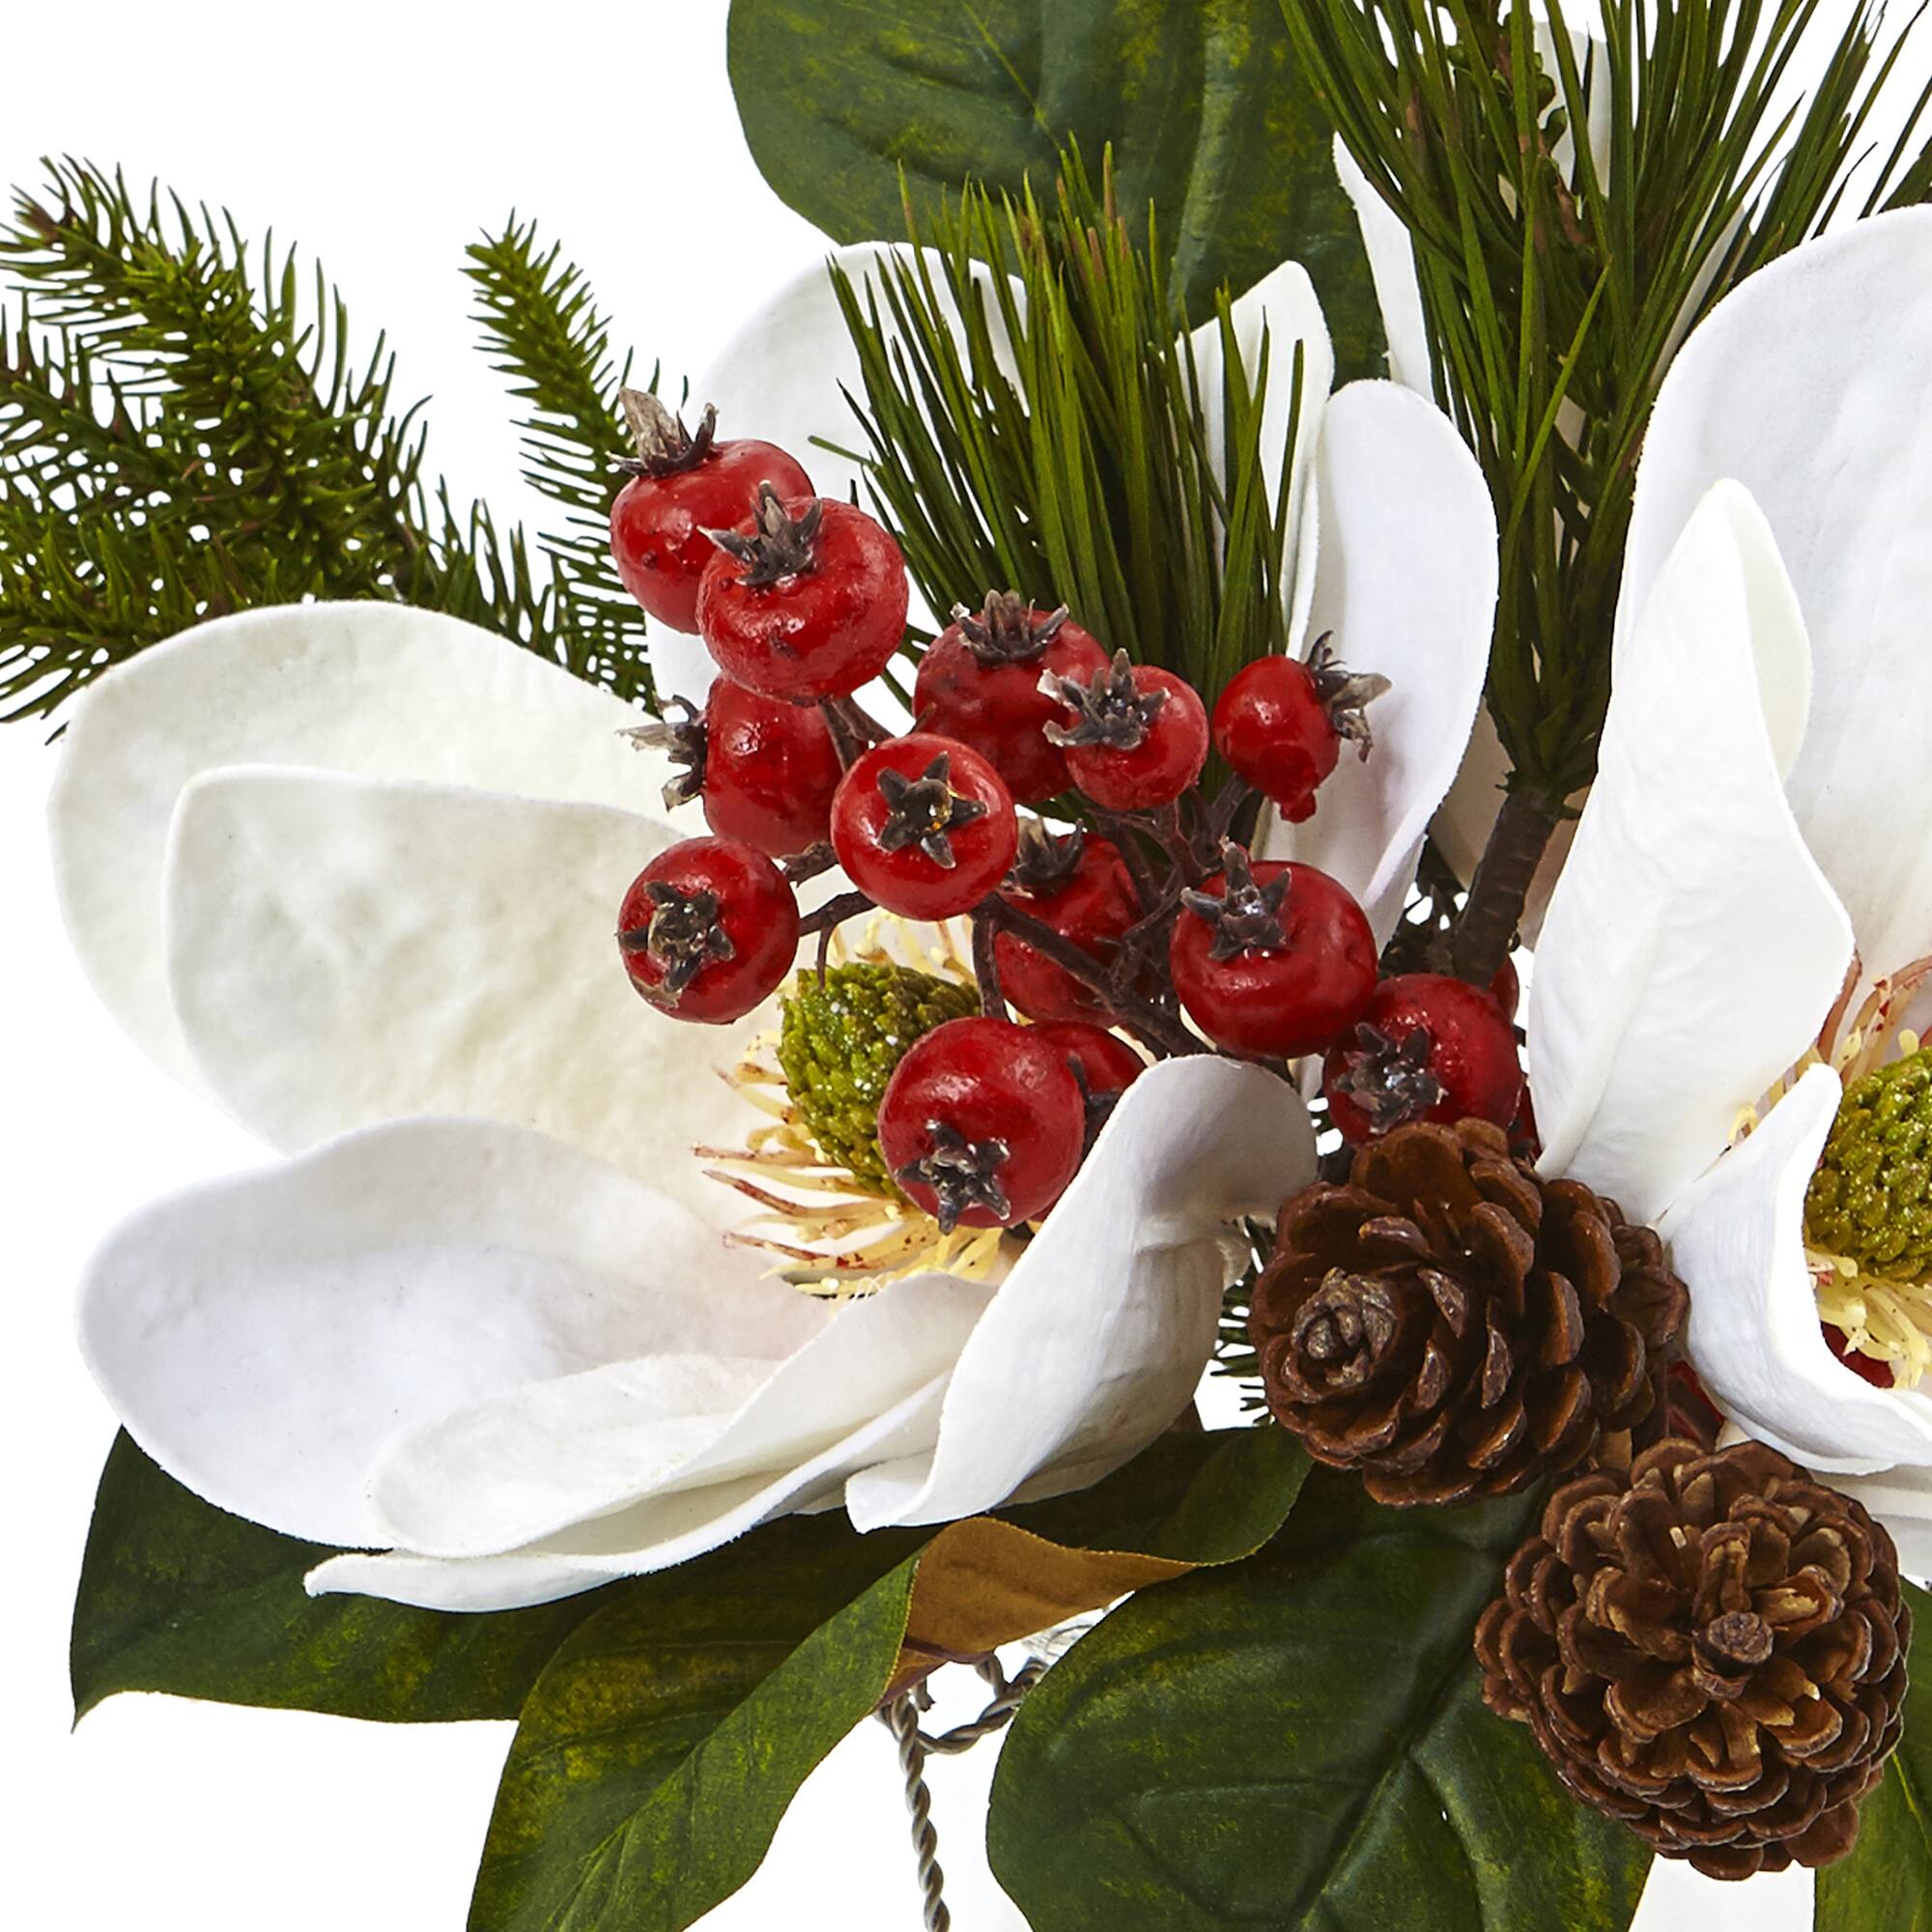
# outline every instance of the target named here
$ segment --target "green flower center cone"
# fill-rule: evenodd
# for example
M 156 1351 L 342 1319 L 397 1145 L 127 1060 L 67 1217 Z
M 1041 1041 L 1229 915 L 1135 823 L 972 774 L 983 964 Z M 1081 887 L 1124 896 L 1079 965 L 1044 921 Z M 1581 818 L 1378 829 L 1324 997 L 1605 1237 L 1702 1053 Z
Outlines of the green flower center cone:
M 1809 1245 L 1854 1261 L 1871 1273 L 1898 1280 L 1918 1280 L 1932 1271 L 1932 1048 L 1919 1050 L 1854 1081 L 1846 1091 L 1806 1197 L 1806 1233 Z

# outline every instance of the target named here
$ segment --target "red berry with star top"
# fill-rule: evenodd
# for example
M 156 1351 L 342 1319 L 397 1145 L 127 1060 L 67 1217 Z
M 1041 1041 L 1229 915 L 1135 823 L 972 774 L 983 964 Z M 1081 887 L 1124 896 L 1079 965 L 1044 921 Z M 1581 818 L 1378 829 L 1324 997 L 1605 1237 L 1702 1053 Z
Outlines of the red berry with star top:
M 1016 862 L 998 895 L 1006 904 L 1035 919 L 1106 967 L 1112 963 L 1121 939 L 1143 916 L 1132 879 L 1117 848 L 1110 841 L 1080 830 L 1057 838 L 1034 824 L 1026 829 Z M 1037 1021 L 1066 1021 L 1105 1017 L 1108 1008 L 1094 990 L 1019 935 L 1004 930 L 995 936 L 995 960 L 1004 995 L 1013 1007 Z
M 1065 607 L 1050 612 L 1029 606 L 1015 592 L 988 592 L 978 614 L 961 606 L 920 661 L 912 707 L 922 725 L 973 746 L 992 762 L 1019 803 L 1039 803 L 1069 788 L 1066 753 L 1046 739 L 1045 725 L 1064 722 L 1064 707 L 1040 687 L 1042 674 L 1089 679 L 1107 670 L 1107 654 L 1088 632 L 1068 620 Z
M 1365 759 L 1373 746 L 1364 707 L 1390 688 L 1387 679 L 1370 674 L 1351 674 L 1336 662 L 1323 637 L 1304 663 L 1277 655 L 1246 666 L 1227 685 L 1215 706 L 1212 722 L 1213 743 L 1233 772 L 1269 798 L 1286 820 L 1303 822 L 1314 813 L 1316 790 L 1337 766 L 1343 741 L 1354 742 Z
M 994 767 L 971 748 L 936 734 L 916 733 L 881 743 L 855 760 L 839 786 L 833 805 L 831 838 L 839 864 L 855 887 L 884 909 L 909 919 L 944 919 L 969 910 L 996 889 L 1016 855 L 1018 833 L 1013 800 Z
M 1118 652 L 1107 670 L 1086 679 L 1043 673 L 1039 684 L 1060 707 L 1060 720 L 1045 726 L 1046 738 L 1065 752 L 1070 777 L 1089 799 L 1105 810 L 1123 812 L 1151 810 L 1173 801 L 1196 781 L 1206 761 L 1209 743 L 1208 715 L 1199 695 L 1184 680 L 1153 667 L 1132 665 L 1124 652 Z
M 799 944 L 800 921 L 794 890 L 768 857 L 741 840 L 701 837 L 675 844 L 654 859 L 633 882 L 620 910 L 618 942 L 624 964 L 639 994 L 671 1017 L 705 1024 L 727 1024 L 753 1010 L 775 992 L 791 969 Z
M 652 394 L 625 388 L 620 398 L 637 445 L 638 457 L 619 466 L 632 474 L 610 511 L 612 561 L 624 585 L 651 618 L 680 632 L 696 633 L 699 580 L 717 551 L 706 530 L 738 526 L 754 512 L 760 484 L 768 482 L 782 497 L 809 497 L 813 487 L 803 468 L 781 448 L 756 439 L 716 440 L 716 410 L 707 406 L 695 435 Z
M 1324 1086 L 1331 1121 L 1355 1146 L 1419 1120 L 1446 1123 L 1477 1117 L 1508 1129 L 1517 1119 L 1525 1090 L 1514 1029 L 1493 992 L 1447 976 L 1417 972 L 1381 980 L 1350 1035 L 1336 1041 L 1324 1062 Z
M 968 1017 L 945 1023 L 918 1040 L 895 1067 L 878 1107 L 878 1140 L 889 1170 L 909 1199 L 938 1219 L 943 1230 L 1010 1226 L 1038 1218 L 1051 1208 L 1078 1170 L 1085 1144 L 1085 1108 L 1079 1085 L 1060 1048 L 1036 1030 L 999 1019 Z
M 903 642 L 910 591 L 903 558 L 895 541 L 876 521 L 855 506 L 833 499 L 803 496 L 786 498 L 761 487 L 753 515 L 736 529 L 711 531 L 717 549 L 700 581 L 696 609 L 697 627 L 714 661 L 735 682 L 771 696 L 806 701 L 850 695 L 877 676 Z
M 832 802 L 844 772 L 828 724 L 816 708 L 772 698 L 719 677 L 700 715 L 684 699 L 672 699 L 688 716 L 634 729 L 628 735 L 640 746 L 667 751 L 685 769 L 663 788 L 668 809 L 700 798 L 708 824 L 718 836 L 741 839 L 774 858 L 791 858 L 829 838 Z
M 1343 886 L 1315 867 L 1293 863 L 1255 863 L 1231 840 L 1222 846 L 1223 873 L 1182 895 L 1183 909 L 1173 929 L 1168 957 L 1175 990 L 1184 1009 L 1216 1044 L 1233 1053 L 1265 1058 L 1293 1058 L 1323 1050 L 1359 1018 L 1375 990 L 1378 966 L 1375 939 L 1360 906 Z

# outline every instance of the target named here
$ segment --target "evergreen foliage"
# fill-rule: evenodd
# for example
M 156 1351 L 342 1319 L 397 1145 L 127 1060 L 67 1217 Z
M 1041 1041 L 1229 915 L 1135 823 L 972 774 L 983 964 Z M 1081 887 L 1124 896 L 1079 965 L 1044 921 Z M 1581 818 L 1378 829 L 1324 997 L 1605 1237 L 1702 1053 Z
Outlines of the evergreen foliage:
M 16 288 L 18 308 L 0 319 L 0 702 L 11 716 L 49 715 L 103 669 L 192 622 L 254 605 L 312 597 L 402 599 L 483 624 L 627 696 L 648 690 L 635 638 L 579 622 L 584 600 L 568 553 L 531 554 L 520 529 L 501 532 L 482 503 L 461 508 L 444 483 L 426 474 L 418 412 L 393 404 L 393 357 L 380 335 L 365 359 L 352 356 L 345 309 L 318 268 L 306 271 L 270 237 L 251 248 L 231 220 L 155 189 L 138 201 L 121 176 L 67 160 L 51 165 L 42 193 L 20 192 L 0 239 L 0 270 Z M 571 302 L 578 287 L 551 266 L 531 299 Z M 555 325 L 565 344 L 581 349 L 582 301 Z

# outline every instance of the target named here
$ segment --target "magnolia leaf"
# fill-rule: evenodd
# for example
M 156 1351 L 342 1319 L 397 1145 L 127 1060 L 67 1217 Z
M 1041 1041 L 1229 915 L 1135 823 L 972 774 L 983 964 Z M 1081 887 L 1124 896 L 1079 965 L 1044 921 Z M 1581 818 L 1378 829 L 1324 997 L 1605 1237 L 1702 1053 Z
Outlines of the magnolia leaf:
M 71 1642 L 71 1678 L 77 1719 L 118 1691 L 150 1691 L 240 1704 L 304 1709 L 388 1722 L 514 1719 L 549 1657 L 568 1633 L 600 1606 L 604 1592 L 525 1610 L 480 1615 L 435 1613 L 358 1596 L 308 1597 L 301 1579 L 333 1550 L 289 1538 L 214 1508 L 166 1475 L 123 1434 L 110 1451 L 99 1484 L 76 1598 Z
M 1369 1504 L 1351 1480 L 1315 1478 L 1285 1535 L 1255 1559 L 1134 1599 L 1077 1645 L 1024 1706 L 1001 1759 L 988 1832 L 994 1869 L 1037 1932 L 1204 1932 L 1235 1923 L 1295 1932 L 1338 1925 L 1402 1924 L 1406 1932 L 1482 1932 L 1496 1926 L 1569 1926 L 1579 1932 L 1624 1932 L 1636 1907 L 1650 1857 L 1636 1838 L 1574 1803 L 1554 1780 L 1526 1730 L 1493 1718 L 1483 1706 L 1469 1637 L 1506 1559 L 1536 1515 L 1537 1497 L 1462 1510 L 1387 1511 Z
M 1858 1839 L 1849 1858 L 1817 1873 L 1814 1932 L 1932 1932 L 1932 1595 L 1907 1582 L 1901 1587 L 1914 1620 L 1912 1677 L 1906 1699 L 1904 1735 L 1879 1787 L 1862 1803 Z
M 1238 296 L 1286 259 L 1300 260 L 1316 283 L 1334 337 L 1341 378 L 1383 374 L 1383 335 L 1359 230 L 1333 165 L 1331 129 L 1291 52 L 1278 0 L 732 0 L 727 53 L 746 138 L 766 179 L 783 199 L 839 242 L 898 238 L 906 231 L 902 181 L 916 219 L 969 180 L 994 190 L 1017 191 L 1030 173 L 1037 192 L 1050 192 L 1061 148 L 1076 142 L 1094 163 L 1111 143 L 1121 208 L 1141 233 L 1151 202 L 1177 294 L 1196 322 L 1209 315 L 1218 285 Z
M 756 1867 L 795 1789 L 839 1740 L 891 1693 L 949 1656 L 976 1655 L 1187 1567 L 1244 1553 L 1278 1527 L 1300 1487 L 1306 1461 L 1280 1432 L 1264 1429 L 1163 1439 L 1128 1468 L 1083 1495 L 942 1529 L 919 1551 L 920 1531 L 855 1536 L 836 1518 L 803 1519 L 773 1525 L 714 1557 L 701 1591 L 678 1571 L 630 1586 L 567 1639 L 531 1692 L 507 1761 L 470 1910 L 471 1932 L 681 1931 L 743 1884 Z M 1048 1531 L 1103 1545 L 1084 1551 L 1048 1539 Z

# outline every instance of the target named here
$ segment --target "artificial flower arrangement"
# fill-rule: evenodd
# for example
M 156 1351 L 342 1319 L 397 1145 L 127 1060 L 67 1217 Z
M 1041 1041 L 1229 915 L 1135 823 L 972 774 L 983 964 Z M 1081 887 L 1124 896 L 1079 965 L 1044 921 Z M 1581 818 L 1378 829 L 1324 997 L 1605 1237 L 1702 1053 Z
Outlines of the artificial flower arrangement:
M 941 33 L 915 72 L 872 9 L 737 0 L 732 74 L 760 164 L 844 246 L 756 313 L 680 406 L 611 370 L 582 282 L 517 227 L 475 254 L 487 326 L 533 402 L 551 489 L 579 518 L 539 588 L 521 542 L 430 505 L 402 430 L 376 432 L 387 382 L 289 384 L 287 293 L 256 299 L 220 244 L 79 169 L 23 207 L 8 259 L 58 297 L 6 365 L 7 515 L 41 532 L 10 552 L 9 682 L 30 711 L 69 703 L 50 818 L 65 912 L 82 966 L 132 1037 L 279 1156 L 141 1211 L 104 1240 L 80 1286 L 82 1346 L 127 1431 L 105 1469 L 74 1618 L 76 1704 L 133 1688 L 397 1719 L 516 1719 L 470 1924 L 684 1927 L 746 1880 L 803 1776 L 868 1713 L 889 1720 L 908 1772 L 927 1925 L 947 1923 L 920 1769 L 931 1674 L 979 1665 L 1007 1737 L 987 1826 L 995 1871 L 1037 1927 L 1307 1924 L 1390 1910 L 1416 1926 L 1628 1926 L 1653 1853 L 1723 1880 L 1810 1865 L 1826 1932 L 1932 1915 L 1932 1723 L 1908 1664 L 1932 1552 L 1932 1058 L 1914 1023 L 1932 948 L 1932 844 L 1916 819 L 1932 701 L 1932 167 L 1903 138 L 1858 221 L 1842 219 L 1861 127 L 1889 73 L 1862 16 L 1835 43 L 1809 111 L 1779 124 L 1770 100 L 1815 8 L 1606 6 L 1598 39 L 1520 6 L 1345 0 L 1155 11 L 1156 47 L 1066 43 L 1069 9 L 1017 8 L 999 29 L 1080 76 L 1080 132 L 1117 141 L 1100 171 L 1012 138 L 914 197 L 923 115 L 988 56 Z M 1141 148 L 1155 83 L 1205 131 L 1208 71 L 1238 112 L 1211 125 L 1235 190 L 1204 213 Z M 158 482 L 202 381 L 269 368 L 249 457 Z M 1247 1389 L 1254 1415 L 1206 1430 L 1195 1398 L 1209 1370 Z M 860 129 L 885 160 L 831 179 L 814 154 Z M 279 493 L 280 524 L 243 517 L 228 491 Z M 1310 264 L 1255 262 L 1262 232 Z

